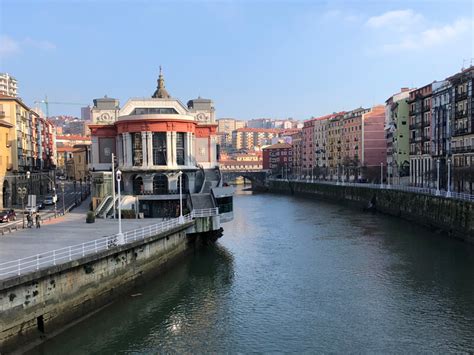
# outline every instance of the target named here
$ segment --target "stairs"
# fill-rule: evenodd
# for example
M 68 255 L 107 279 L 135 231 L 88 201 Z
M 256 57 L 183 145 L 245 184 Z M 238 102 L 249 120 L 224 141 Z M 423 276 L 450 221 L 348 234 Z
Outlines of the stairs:
M 214 208 L 215 206 L 214 201 L 210 193 L 200 193 L 198 194 L 191 194 L 191 201 L 193 209 L 203 209 Z

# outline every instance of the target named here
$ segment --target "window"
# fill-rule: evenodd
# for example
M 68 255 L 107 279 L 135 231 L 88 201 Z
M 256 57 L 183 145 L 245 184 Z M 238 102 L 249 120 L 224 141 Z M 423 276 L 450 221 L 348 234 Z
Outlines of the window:
M 155 132 L 154 134 L 153 132 L 152 143 L 153 165 L 167 165 L 167 150 L 166 133 L 164 132 Z
M 132 140 L 132 150 L 133 162 L 133 166 L 141 166 L 143 163 L 143 158 L 142 141 L 141 132 L 137 132 L 139 133 L 133 133 L 131 134 Z
M 185 163 L 185 158 L 184 160 L 185 154 L 185 133 L 181 132 L 178 132 L 176 136 L 177 137 L 176 142 L 176 152 L 177 164 L 180 165 L 184 165 Z

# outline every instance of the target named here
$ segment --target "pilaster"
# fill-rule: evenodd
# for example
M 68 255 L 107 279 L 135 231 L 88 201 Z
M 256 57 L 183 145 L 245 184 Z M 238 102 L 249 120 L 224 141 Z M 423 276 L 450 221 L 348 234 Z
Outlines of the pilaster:
M 151 132 L 146 132 L 147 134 L 147 152 L 148 162 L 147 166 L 150 167 L 154 165 L 153 160 L 153 133 Z
M 167 166 L 170 167 L 172 166 L 172 143 L 171 132 L 167 131 L 166 134 L 166 144 L 167 150 L 166 148 L 167 160 Z
M 142 167 L 145 168 L 148 166 L 148 155 L 147 136 L 147 132 L 141 132 L 142 144 Z

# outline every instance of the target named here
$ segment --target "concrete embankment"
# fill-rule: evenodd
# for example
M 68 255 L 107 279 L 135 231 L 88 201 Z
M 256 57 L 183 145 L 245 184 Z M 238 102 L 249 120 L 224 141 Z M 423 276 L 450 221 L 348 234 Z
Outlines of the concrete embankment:
M 0 353 L 6 353 L 26 344 L 41 341 L 71 322 L 89 314 L 100 307 L 109 303 L 118 296 L 126 292 L 138 282 L 157 273 L 191 249 L 199 238 L 199 234 L 187 235 L 190 230 L 194 231 L 194 220 L 165 232 L 129 244 L 106 250 L 58 265 L 1 281 L 0 286 Z
M 348 203 L 360 208 L 367 207 L 370 201 L 375 197 L 377 211 L 390 215 L 395 216 L 444 232 L 450 236 L 474 243 L 474 204 L 470 202 L 402 191 L 362 187 L 347 185 L 346 186 L 302 182 L 269 180 L 268 185 L 268 191 L 272 192 L 298 195 Z

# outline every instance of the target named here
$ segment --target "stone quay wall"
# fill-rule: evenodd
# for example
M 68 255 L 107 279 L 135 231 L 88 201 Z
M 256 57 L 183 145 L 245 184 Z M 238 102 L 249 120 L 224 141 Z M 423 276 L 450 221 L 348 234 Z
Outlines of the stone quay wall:
M 388 189 L 382 189 L 343 185 L 322 184 L 303 182 L 269 180 L 267 183 L 268 191 L 272 192 L 298 195 L 348 203 L 360 208 L 366 208 L 374 195 L 376 200 L 376 210 L 385 214 L 399 217 L 445 233 L 449 236 L 474 243 L 474 203 L 460 200 Z
M 107 250 L 58 265 L 20 276 L 0 281 L 0 355 L 17 349 L 21 346 L 30 345 L 41 342 L 75 321 L 106 305 L 118 296 L 129 290 L 140 281 L 154 275 L 176 260 L 195 244 L 196 239 L 187 237 L 186 230 L 192 228 L 194 222 L 190 222 L 173 229 L 139 241 Z

